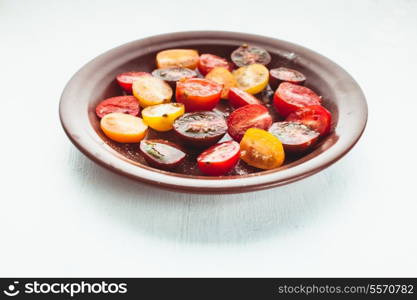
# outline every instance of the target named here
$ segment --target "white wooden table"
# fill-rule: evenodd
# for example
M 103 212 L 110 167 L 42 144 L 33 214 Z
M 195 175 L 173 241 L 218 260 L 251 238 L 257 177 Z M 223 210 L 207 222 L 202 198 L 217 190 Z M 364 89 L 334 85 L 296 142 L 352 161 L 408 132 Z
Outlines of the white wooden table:
M 146 1 L 89 1 L 0 1 L 1 160 L 0 219 L 0 276 L 417 276 L 417 209 L 416 182 L 417 96 L 417 1 L 254 1 L 163 1 Z M 355 77 L 367 96 L 370 114 L 367 130 L 359 143 L 345 158 L 319 174 L 291 185 L 264 191 L 237 195 L 192 195 L 170 192 L 128 180 L 99 167 L 87 159 L 69 142 L 60 125 L 58 115 L 59 97 L 67 81 L 81 66 L 97 55 L 117 45 L 154 34 L 182 30 L 232 30 L 266 35 L 297 43 L 318 51 L 338 63 Z

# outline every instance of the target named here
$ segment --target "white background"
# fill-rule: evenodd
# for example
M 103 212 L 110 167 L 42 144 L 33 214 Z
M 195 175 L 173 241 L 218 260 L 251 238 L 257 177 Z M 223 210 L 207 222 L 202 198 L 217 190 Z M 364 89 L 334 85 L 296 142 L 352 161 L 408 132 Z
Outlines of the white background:
M 417 83 L 417 1 L 163 1 L 0 1 L 0 132 L 1 136 L 0 159 L 0 276 L 417 276 L 417 198 L 416 193 Z M 66 83 L 79 68 L 100 53 L 129 41 L 156 34 L 182 30 L 228 30 L 261 34 L 301 44 L 327 56 L 350 72 L 363 88 L 369 103 L 369 121 L 365 134 L 355 148 L 339 162 L 317 175 L 290 185 L 265 191 L 236 195 L 192 195 L 170 192 L 131 181 L 98 167 L 87 159 L 69 142 L 60 125 L 58 115 L 59 97 Z

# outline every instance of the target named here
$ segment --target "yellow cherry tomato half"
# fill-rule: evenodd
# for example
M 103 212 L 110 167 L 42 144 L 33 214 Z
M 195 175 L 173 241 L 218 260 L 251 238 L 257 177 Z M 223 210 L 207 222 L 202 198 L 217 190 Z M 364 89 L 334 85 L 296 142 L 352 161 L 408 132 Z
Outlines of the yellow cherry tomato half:
M 221 67 L 216 67 L 210 71 L 206 76 L 206 78 L 215 82 L 223 85 L 223 89 L 221 94 L 221 98 L 224 99 L 228 99 L 228 96 L 230 88 L 235 87 L 237 86 L 237 82 L 235 78 L 232 74 L 227 68 Z
M 264 130 L 255 128 L 251 128 L 247 130 L 240 143 L 241 153 L 241 159 L 251 166 L 262 169 L 273 169 L 282 165 L 285 159 L 285 155 L 282 143 L 274 135 Z
M 260 64 L 253 64 L 246 66 L 242 67 L 234 71 L 233 74 L 237 82 L 237 86 L 241 89 L 248 93 L 252 94 L 256 94 L 260 92 L 267 86 L 269 78 L 269 71 L 264 65 Z
M 148 108 L 143 109 L 142 114 L 143 120 L 153 129 L 159 131 L 168 131 L 172 129 L 174 121 L 178 118 L 184 114 L 185 110 L 183 103 L 165 103 L 167 104 L 162 104 L 146 107 Z
M 170 49 L 159 52 L 156 56 L 156 62 L 158 68 L 179 67 L 194 69 L 196 68 L 199 60 L 199 55 L 197 50 L 189 49 Z
M 171 88 L 167 83 L 160 79 L 152 76 L 143 76 L 138 78 L 134 81 L 132 86 L 133 94 L 138 100 L 141 107 L 145 107 L 153 105 L 170 102 L 173 94 L 173 90 Z
M 117 142 L 124 143 L 136 143 L 141 141 L 145 136 L 147 132 L 148 127 L 141 118 L 127 114 L 119 113 L 111 113 L 106 115 L 102 118 L 100 122 L 100 126 L 106 136 L 113 140 Z

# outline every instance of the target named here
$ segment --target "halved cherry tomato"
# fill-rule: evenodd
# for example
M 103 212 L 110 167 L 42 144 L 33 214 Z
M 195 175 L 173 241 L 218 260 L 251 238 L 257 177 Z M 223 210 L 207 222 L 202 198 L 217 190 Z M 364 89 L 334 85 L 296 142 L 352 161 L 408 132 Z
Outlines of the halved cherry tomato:
M 240 155 L 240 146 L 237 142 L 233 141 L 227 141 L 213 146 L 201 153 L 197 158 L 198 167 L 204 174 L 212 176 L 219 176 L 224 175 L 231 171 L 237 163 L 239 159 Z
M 173 125 L 174 130 L 181 140 L 186 144 L 194 147 L 201 148 L 208 147 L 214 144 L 224 136 L 227 130 L 227 123 L 223 116 L 212 111 L 200 111 L 183 114 L 184 115 L 176 120 Z
M 145 107 L 153 105 L 170 102 L 173 94 L 171 87 L 167 83 L 160 79 L 152 76 L 143 76 L 134 81 L 132 86 L 133 94 L 139 101 L 140 107 Z
M 189 78 L 197 77 L 197 73 L 193 70 L 185 68 L 179 67 L 171 67 L 167 68 L 155 69 L 152 73 L 152 75 L 163 80 L 168 83 L 171 87 L 171 88 L 175 89 L 176 83 L 178 81 L 182 79 Z
M 231 57 L 232 61 L 239 67 L 246 66 L 252 64 L 258 64 L 267 65 L 271 61 L 271 57 L 269 53 L 264 49 L 260 47 L 244 44 L 232 52 Z
M 198 65 L 198 69 L 202 75 L 206 75 L 207 74 L 213 69 L 217 67 L 222 67 L 227 69 L 232 72 L 232 67 L 230 63 L 225 59 L 221 57 L 211 54 L 201 54 L 199 60 Z
M 291 113 L 302 107 L 313 105 L 320 105 L 321 101 L 321 97 L 317 95 L 314 91 L 306 87 L 291 83 L 287 82 L 282 82 L 279 86 L 274 95 L 274 105 L 276 109 L 281 116 L 286 117 Z
M 285 157 L 283 146 L 279 139 L 270 133 L 264 130 L 256 128 L 251 128 L 247 130 L 240 143 L 241 153 L 241 159 L 251 166 L 262 169 L 273 169 L 282 165 L 284 161 Z
M 135 116 L 139 115 L 140 109 L 139 104 L 137 99 L 133 96 L 118 96 L 116 97 L 112 97 L 104 100 L 99 103 L 96 108 L 96 113 L 99 118 L 103 118 L 107 114 L 116 112 L 129 114 Z
M 155 139 L 150 140 L 142 140 L 140 143 L 140 150 L 143 156 L 148 163 L 150 165 L 159 169 L 170 170 L 176 167 L 181 164 L 185 158 L 186 154 L 181 147 L 171 142 L 165 140 Z
M 122 73 L 117 76 L 116 79 L 121 88 L 127 92 L 128 93 L 132 93 L 132 85 L 134 81 L 138 78 L 142 76 L 150 76 L 152 75 L 146 72 L 124 72 L 126 73 Z
M 196 69 L 199 59 L 199 55 L 197 50 L 189 49 L 170 49 L 159 52 L 156 56 L 156 61 L 158 69 L 159 68 L 176 67 L 181 67 L 191 69 Z
M 297 153 L 301 153 L 306 151 L 310 149 L 317 141 L 320 134 L 316 131 L 301 123 L 297 122 L 276 122 L 269 128 L 269 132 L 271 133 L 279 139 L 283 145 L 285 152 Z
M 118 113 L 111 113 L 106 115 L 101 119 L 100 126 L 106 136 L 113 140 L 117 142 L 124 143 L 136 143 L 142 140 L 145 136 L 147 132 L 148 127 L 141 118 L 133 116 L 128 114 Z
M 278 67 L 280 68 L 275 68 L 270 70 L 269 75 L 269 83 L 272 89 L 274 90 L 278 87 L 280 83 L 285 82 L 289 82 L 302 85 L 305 81 L 306 79 L 305 75 L 298 71 L 293 69 L 282 67 Z
M 210 80 L 198 78 L 192 78 L 183 80 L 177 82 L 176 93 L 176 101 L 184 104 L 187 112 L 193 111 L 212 110 L 217 104 L 219 102 L 223 86 Z
M 230 89 L 228 97 L 229 101 L 229 102 L 234 108 L 238 108 L 246 105 L 255 104 L 261 104 L 260 100 L 257 99 L 257 98 L 250 94 L 238 88 L 233 87 L 231 88 Z
M 287 117 L 286 121 L 294 121 L 299 122 L 313 129 L 314 130 L 319 132 L 321 136 L 328 134 L 330 130 L 331 124 L 331 113 L 326 109 L 322 106 L 318 105 L 314 105 L 312 106 L 308 106 L 301 108 L 296 111 L 292 113 Z
M 252 104 L 241 107 L 231 113 L 227 121 L 228 127 L 228 132 L 231 137 L 236 141 L 240 141 L 245 133 L 249 128 L 258 128 L 266 130 L 271 126 L 272 122 L 272 118 L 268 110 L 265 106 L 257 104 Z
M 260 92 L 267 86 L 269 77 L 269 71 L 264 65 L 260 64 L 250 64 L 252 65 L 245 66 L 238 69 L 233 72 L 237 82 L 237 86 L 241 89 L 251 94 L 256 94 Z
M 184 114 L 184 105 L 180 103 L 165 103 L 167 104 L 162 104 L 151 106 L 146 107 L 142 112 L 142 116 L 145 123 L 149 125 L 153 129 L 159 131 L 168 131 L 173 128 L 173 124 L 176 119 Z
M 237 86 L 237 82 L 235 78 L 229 70 L 223 67 L 214 67 L 206 76 L 206 78 L 224 86 L 223 87 L 221 94 L 221 98 L 223 99 L 227 99 L 228 97 L 229 92 L 230 88 L 235 87 Z

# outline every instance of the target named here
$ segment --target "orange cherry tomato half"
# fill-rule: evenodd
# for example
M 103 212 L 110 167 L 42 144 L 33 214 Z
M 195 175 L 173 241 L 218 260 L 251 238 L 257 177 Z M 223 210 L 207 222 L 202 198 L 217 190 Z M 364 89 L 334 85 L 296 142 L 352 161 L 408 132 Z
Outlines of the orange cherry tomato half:
M 200 57 L 198 64 L 198 69 L 202 75 L 206 75 L 207 74 L 212 70 L 217 67 L 222 67 L 227 69 L 232 72 L 232 65 L 225 59 L 221 57 L 211 54 L 201 54 Z
M 291 83 L 287 82 L 282 82 L 279 86 L 274 95 L 274 105 L 276 109 L 281 116 L 286 117 L 291 113 L 303 107 L 313 105 L 320 105 L 321 101 L 321 97 L 317 95 L 314 91 L 306 87 Z
M 308 106 L 301 108 L 296 111 L 292 113 L 287 117 L 286 121 L 292 121 L 299 122 L 303 124 L 320 133 L 321 136 L 328 134 L 330 132 L 331 124 L 331 113 L 326 109 L 322 106 L 318 105 Z
M 279 139 L 270 133 L 264 130 L 256 128 L 251 128 L 247 130 L 240 143 L 241 151 L 241 159 L 251 166 L 262 169 L 273 169 L 282 165 L 285 159 L 285 155 L 283 146 Z
M 146 72 L 127 72 L 119 74 L 116 78 L 116 79 L 119 85 L 122 89 L 128 93 L 132 93 L 132 85 L 134 81 L 138 78 L 142 76 L 151 76 L 151 74 Z
M 238 88 L 233 87 L 229 89 L 229 94 L 228 96 L 229 102 L 234 108 L 238 108 L 246 105 L 255 104 L 261 104 L 260 100 L 259 100 L 254 96 Z
M 106 115 L 101 119 L 100 126 L 106 136 L 113 140 L 117 142 L 124 143 L 136 143 L 142 140 L 145 136 L 147 132 L 148 127 L 141 118 L 133 116 L 128 114 L 118 113 L 111 113 Z
M 258 128 L 266 130 L 272 125 L 272 118 L 268 110 L 265 106 L 257 104 L 252 104 L 241 107 L 231 113 L 227 121 L 228 127 L 228 132 L 231 137 L 236 141 L 240 141 L 245 133 L 249 128 Z
M 159 68 L 180 67 L 191 69 L 196 69 L 199 59 L 198 51 L 191 49 L 170 49 L 159 52 L 156 56 L 156 60 L 157 66 Z
M 213 69 L 206 75 L 206 78 L 224 86 L 221 94 L 221 98 L 223 99 L 227 99 L 228 97 L 229 92 L 230 88 L 235 87 L 237 86 L 237 82 L 235 78 L 229 70 L 223 67 L 217 67 Z
M 112 97 L 104 100 L 97 105 L 96 109 L 96 113 L 99 118 L 103 118 L 107 114 L 116 112 L 119 113 L 124 113 L 136 116 L 140 113 L 140 108 L 138 100 L 133 96 L 118 96 L 116 97 Z
M 238 142 L 232 141 L 227 141 L 213 146 L 203 152 L 198 156 L 197 160 L 198 166 L 202 173 L 212 176 L 219 176 L 224 175 L 231 171 L 237 163 L 239 159 L 240 155 L 240 146 Z
M 184 104 L 187 112 L 195 111 L 212 110 L 216 106 L 220 99 L 223 86 L 210 80 L 199 78 L 191 78 L 183 80 L 177 82 L 176 91 L 176 101 Z

